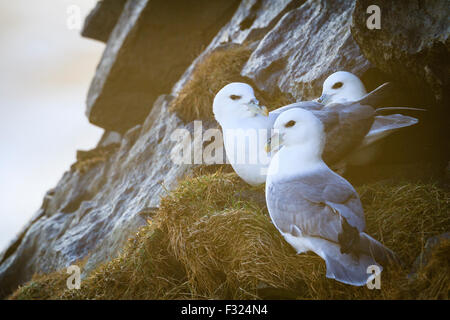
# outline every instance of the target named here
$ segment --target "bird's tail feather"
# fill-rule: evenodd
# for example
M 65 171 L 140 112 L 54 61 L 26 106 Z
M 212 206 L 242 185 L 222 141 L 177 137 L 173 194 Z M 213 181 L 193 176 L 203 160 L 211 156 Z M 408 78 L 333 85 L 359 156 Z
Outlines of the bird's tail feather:
M 340 258 L 333 255 L 326 255 L 324 259 L 326 263 L 327 270 L 326 274 L 327 278 L 331 278 L 343 283 L 356 286 L 361 286 L 365 285 L 372 280 L 375 275 L 371 273 L 369 267 L 375 265 L 379 267 L 380 272 L 382 271 L 382 267 L 375 262 L 373 258 L 367 255 L 363 254 L 358 257 L 353 256 L 350 254 L 340 254 Z
M 362 231 L 360 234 L 359 251 L 363 253 L 371 256 L 379 263 L 385 266 L 395 264 L 402 265 L 401 261 L 392 250 L 389 249 L 379 242 Z
M 395 87 L 394 83 L 386 82 L 356 101 L 357 102 L 362 105 L 367 105 L 371 106 L 375 108 L 377 112 L 393 110 L 398 110 L 421 111 L 427 111 L 424 109 L 417 108 L 411 107 L 398 107 L 394 105 L 403 104 L 399 100 L 399 89 Z
M 391 115 L 376 116 L 373 124 L 368 133 L 364 138 L 359 147 L 360 148 L 364 147 L 384 138 L 390 134 L 400 129 L 414 125 L 418 123 L 418 119 L 409 116 L 405 116 L 400 114 L 393 114 Z
M 339 245 L 334 244 L 326 246 L 328 247 L 320 253 L 321 257 L 325 260 L 327 269 L 326 274 L 327 278 L 331 278 L 343 283 L 356 286 L 363 286 L 372 280 L 375 275 L 371 273 L 369 267 L 375 265 L 379 267 L 380 272 L 382 271 L 382 267 L 376 263 L 376 262 L 371 256 L 364 254 L 360 254 L 358 257 L 352 254 L 341 254 Z
M 360 253 L 359 255 L 343 253 L 340 252 L 340 245 L 322 238 L 314 237 L 306 237 L 302 236 L 298 237 L 290 234 L 281 232 L 289 244 L 290 244 L 296 249 L 297 253 L 302 253 L 308 251 L 313 251 L 323 259 L 325 260 L 327 270 L 326 273 L 327 278 L 333 279 L 346 284 L 357 286 L 361 286 L 365 285 L 373 279 L 377 275 L 372 273 L 368 269 L 369 266 L 377 265 L 379 268 L 380 273 L 383 269 L 375 260 L 371 254 Z M 373 239 L 368 236 L 368 238 Z
M 382 267 L 369 255 L 361 254 L 357 257 L 356 255 L 344 253 L 344 254 L 340 252 L 340 247 L 337 243 L 331 242 L 321 238 L 315 238 L 311 237 L 307 239 L 303 238 L 302 243 L 306 243 L 306 247 L 313 251 L 325 260 L 327 270 L 326 273 L 327 278 L 333 279 L 346 284 L 357 286 L 362 286 L 371 281 L 376 276 L 368 270 L 368 266 L 377 265 L 381 273 Z M 296 244 L 291 241 L 288 241 L 296 248 Z
M 392 107 L 384 107 L 376 108 L 375 113 L 379 113 L 383 111 L 400 111 L 398 110 L 407 111 L 426 111 L 428 110 L 421 108 L 407 107 L 397 106 L 399 107 L 394 106 Z

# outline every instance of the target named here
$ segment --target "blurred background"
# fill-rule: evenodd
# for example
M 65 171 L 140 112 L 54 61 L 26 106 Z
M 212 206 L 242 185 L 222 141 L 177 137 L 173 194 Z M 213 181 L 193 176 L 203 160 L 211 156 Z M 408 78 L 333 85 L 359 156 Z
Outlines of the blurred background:
M 86 94 L 104 47 L 103 43 L 81 37 L 76 21 L 76 9 L 79 9 L 82 25 L 85 17 L 95 5 L 96 0 L 42 0 L 38 1 L 22 0 L 0 1 L 0 252 L 4 248 L 40 206 L 46 191 L 54 187 L 62 175 L 75 160 L 76 149 L 88 149 L 94 147 L 102 134 L 103 130 L 90 124 L 84 114 Z

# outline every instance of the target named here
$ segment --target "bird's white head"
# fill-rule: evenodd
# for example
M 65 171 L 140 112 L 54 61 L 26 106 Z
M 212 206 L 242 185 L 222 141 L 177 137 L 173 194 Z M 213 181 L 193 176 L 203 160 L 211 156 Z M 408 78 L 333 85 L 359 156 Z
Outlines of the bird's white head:
M 270 143 L 269 150 L 282 146 L 290 147 L 291 146 L 303 146 L 306 152 L 310 152 L 321 157 L 325 141 L 325 136 L 323 124 L 313 113 L 307 110 L 299 108 L 294 108 L 281 113 L 279 117 L 276 120 L 274 125 L 275 133 L 272 135 Z
M 363 97 L 366 93 L 365 87 L 361 80 L 355 75 L 349 72 L 343 71 L 339 71 L 330 75 L 325 81 L 323 85 L 322 95 L 317 101 L 326 105 L 333 103 L 340 103 L 347 102 L 356 101 Z
M 260 105 L 254 94 L 253 88 L 249 84 L 234 82 L 236 83 L 231 83 L 222 88 L 216 95 L 213 102 L 213 112 L 216 119 L 221 125 L 230 121 L 237 119 L 251 118 L 260 115 L 267 116 L 268 112 L 266 107 Z

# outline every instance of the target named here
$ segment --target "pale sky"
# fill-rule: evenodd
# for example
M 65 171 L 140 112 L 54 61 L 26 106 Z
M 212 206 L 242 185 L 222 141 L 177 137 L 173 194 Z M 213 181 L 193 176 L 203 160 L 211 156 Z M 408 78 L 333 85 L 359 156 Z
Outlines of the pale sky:
M 86 94 L 105 45 L 100 42 L 80 37 L 80 30 L 70 29 L 67 24 L 69 16 L 68 8 L 73 5 L 79 6 L 82 20 L 95 5 L 96 0 L 42 0 L 38 1 L 24 0 L 0 1 L 0 252 L 39 208 L 46 191 L 54 187 L 65 172 L 75 160 L 76 149 L 89 149 L 95 146 L 104 130 L 90 124 L 84 114 Z

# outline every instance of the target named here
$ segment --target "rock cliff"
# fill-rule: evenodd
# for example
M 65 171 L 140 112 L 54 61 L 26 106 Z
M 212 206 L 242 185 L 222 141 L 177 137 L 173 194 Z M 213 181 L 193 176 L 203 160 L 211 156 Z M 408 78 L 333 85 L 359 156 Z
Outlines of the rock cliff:
M 150 1 L 146 0 L 100 1 L 86 21 L 83 35 L 106 42 L 106 47 L 88 93 L 86 114 L 90 122 L 106 130 L 96 150 L 78 152 L 77 161 L 62 177 L 57 186 L 47 193 L 40 209 L 0 256 L 0 297 L 6 296 L 37 273 L 47 273 L 64 268 L 81 259 L 88 259 L 83 271 L 84 277 L 98 265 L 115 257 L 125 242 L 149 219 L 160 204 L 160 198 L 177 186 L 180 179 L 190 174 L 196 166 L 176 164 L 170 161 L 169 154 L 176 144 L 170 137 L 175 129 L 184 128 L 192 132 L 194 123 L 181 120 L 176 113 L 169 111 L 171 102 L 189 82 L 197 67 L 213 52 L 230 44 L 247 46 L 251 52 L 241 71 L 241 77 L 268 95 L 284 94 L 294 100 L 312 99 L 320 95 L 323 80 L 331 73 L 340 70 L 347 70 L 361 77 L 369 90 L 389 79 L 401 84 L 401 92 L 419 97 L 409 99 L 408 104 L 427 108 L 432 115 L 432 127 L 440 128 L 436 135 L 448 134 L 449 60 L 450 8 L 445 0 L 396 2 L 353 0 L 246 0 L 242 1 L 218 0 Z M 442 178 L 449 158 L 447 143 L 441 138 L 426 146 L 431 154 L 427 159 Z M 366 26 L 366 9 L 372 3 L 381 7 L 381 30 L 369 30 Z M 204 125 L 204 130 L 217 125 L 212 122 Z M 405 146 L 405 137 L 400 135 L 397 140 Z M 416 131 L 413 135 L 423 135 L 423 131 Z M 426 125 L 415 130 L 428 130 Z

